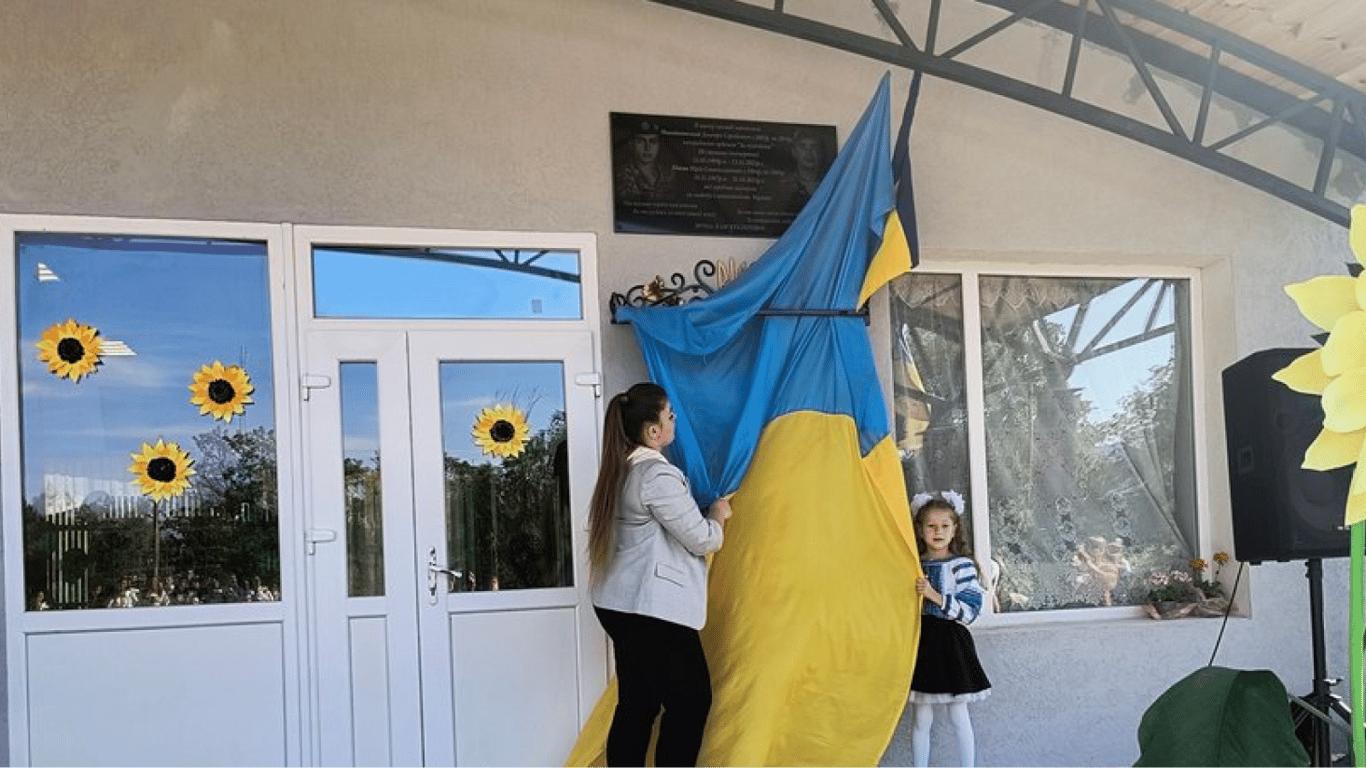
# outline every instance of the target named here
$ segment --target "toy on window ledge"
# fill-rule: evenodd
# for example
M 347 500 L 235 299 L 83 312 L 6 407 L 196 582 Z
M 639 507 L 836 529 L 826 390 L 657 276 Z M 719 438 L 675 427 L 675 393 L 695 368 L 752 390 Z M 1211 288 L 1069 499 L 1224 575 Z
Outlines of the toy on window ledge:
M 1099 601 L 1105 606 L 1112 606 L 1114 602 L 1114 592 L 1122 576 L 1131 571 L 1131 566 L 1125 554 L 1123 542 L 1119 539 L 1108 541 L 1102 537 L 1092 537 L 1078 545 L 1073 557 L 1073 565 L 1081 571 L 1077 578 L 1079 586 L 1091 584 L 1093 591 L 1098 592 Z

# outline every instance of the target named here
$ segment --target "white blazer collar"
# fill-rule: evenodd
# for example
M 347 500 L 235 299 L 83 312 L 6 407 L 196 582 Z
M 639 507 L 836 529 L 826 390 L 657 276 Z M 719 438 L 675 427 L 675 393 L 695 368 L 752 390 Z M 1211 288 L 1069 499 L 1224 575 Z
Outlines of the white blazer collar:
M 632 465 L 645 461 L 655 459 L 662 460 L 667 462 L 667 458 L 657 451 L 645 446 L 637 446 L 628 456 L 628 462 Z

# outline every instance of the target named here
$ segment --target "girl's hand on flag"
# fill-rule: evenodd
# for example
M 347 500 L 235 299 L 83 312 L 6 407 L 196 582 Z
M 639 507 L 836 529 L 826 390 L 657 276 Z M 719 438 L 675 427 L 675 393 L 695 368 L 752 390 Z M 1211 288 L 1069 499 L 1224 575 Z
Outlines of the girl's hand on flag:
M 724 524 L 732 515 L 732 510 L 729 501 L 724 498 L 717 498 L 710 507 L 709 515 L 719 523 Z
M 919 594 L 934 603 L 942 607 L 943 603 L 943 596 L 930 585 L 928 578 L 922 575 L 916 580 L 916 589 Z

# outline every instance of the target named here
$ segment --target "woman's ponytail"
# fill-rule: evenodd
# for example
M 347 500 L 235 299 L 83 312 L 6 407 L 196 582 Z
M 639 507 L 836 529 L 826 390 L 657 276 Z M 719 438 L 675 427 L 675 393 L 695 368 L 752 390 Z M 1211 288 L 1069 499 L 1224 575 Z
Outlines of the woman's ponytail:
M 590 564 L 594 578 L 600 576 L 608 562 L 612 551 L 612 521 L 617 505 L 617 501 L 628 467 L 628 456 L 642 444 L 640 439 L 646 424 L 657 421 L 668 402 L 667 395 L 661 387 L 650 382 L 644 382 L 635 385 L 625 392 L 615 395 L 609 402 L 605 413 L 601 461 L 590 507 L 589 534 L 589 548 Z

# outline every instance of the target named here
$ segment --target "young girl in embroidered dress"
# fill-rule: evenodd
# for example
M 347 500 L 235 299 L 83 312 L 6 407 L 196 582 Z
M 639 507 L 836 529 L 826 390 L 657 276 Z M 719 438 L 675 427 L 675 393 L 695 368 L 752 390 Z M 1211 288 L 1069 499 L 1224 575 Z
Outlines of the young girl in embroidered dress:
M 928 766 L 934 704 L 945 704 L 958 741 L 960 765 L 973 767 L 975 758 L 974 736 L 967 707 L 969 702 L 985 699 L 990 693 L 990 683 L 979 662 L 968 624 L 975 620 L 982 608 L 984 591 L 960 528 L 960 518 L 964 511 L 963 497 L 952 490 L 935 493 L 918 493 L 912 499 L 915 527 L 924 574 L 917 579 L 916 590 L 924 598 L 918 655 L 908 699 L 913 708 L 912 751 L 915 766 Z

